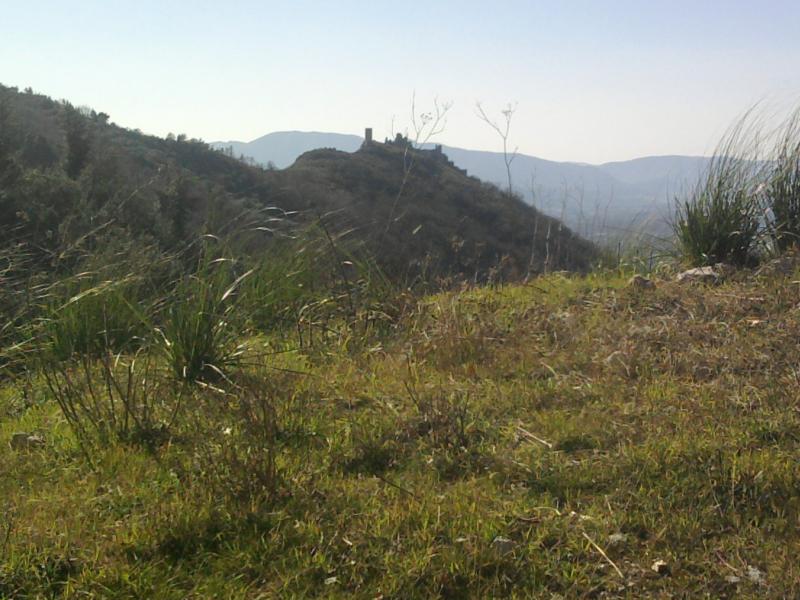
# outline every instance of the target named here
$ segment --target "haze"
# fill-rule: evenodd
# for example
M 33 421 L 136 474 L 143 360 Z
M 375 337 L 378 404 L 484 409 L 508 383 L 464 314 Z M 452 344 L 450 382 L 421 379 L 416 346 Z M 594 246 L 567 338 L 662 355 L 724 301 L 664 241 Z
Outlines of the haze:
M 208 140 L 251 140 L 274 130 L 311 130 L 361 134 L 365 126 L 373 126 L 377 138 L 408 128 L 411 95 L 415 90 L 419 108 L 430 107 L 434 97 L 454 103 L 441 142 L 466 148 L 498 150 L 498 137 L 474 115 L 477 99 L 496 115 L 509 101 L 517 104 L 510 141 L 522 152 L 550 159 L 598 163 L 649 155 L 706 155 L 729 123 L 756 101 L 788 106 L 800 100 L 800 4 L 795 1 L 543 2 L 312 2 L 202 2 L 150 1 L 113 3 L 89 0 L 78 2 L 6 3 L 0 40 L 0 81 L 106 111 L 116 123 L 161 136 L 173 131 Z

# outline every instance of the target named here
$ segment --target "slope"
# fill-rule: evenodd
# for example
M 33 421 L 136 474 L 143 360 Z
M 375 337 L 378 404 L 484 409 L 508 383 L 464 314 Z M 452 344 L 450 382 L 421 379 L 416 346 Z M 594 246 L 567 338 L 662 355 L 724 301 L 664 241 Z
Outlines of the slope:
M 315 222 L 324 214 L 327 225 L 340 233 L 347 228 L 357 243 L 365 243 L 379 264 L 396 273 L 434 277 L 452 276 L 483 279 L 499 271 L 506 277 L 519 277 L 530 271 L 558 268 L 587 269 L 596 257 L 594 248 L 561 225 L 454 168 L 446 159 L 429 152 L 407 153 L 405 148 L 378 144 L 355 154 L 322 151 L 311 153 L 283 172 L 248 165 L 201 142 L 181 136 L 161 139 L 114 125 L 107 115 L 37 95 L 0 87 L 3 124 L 0 128 L 0 169 L 0 225 L 16 229 L 46 261 L 78 243 L 99 249 L 122 239 L 155 243 L 160 249 L 178 247 L 201 232 L 230 233 L 230 224 L 246 213 L 250 221 L 270 207 L 292 214 L 297 225 Z

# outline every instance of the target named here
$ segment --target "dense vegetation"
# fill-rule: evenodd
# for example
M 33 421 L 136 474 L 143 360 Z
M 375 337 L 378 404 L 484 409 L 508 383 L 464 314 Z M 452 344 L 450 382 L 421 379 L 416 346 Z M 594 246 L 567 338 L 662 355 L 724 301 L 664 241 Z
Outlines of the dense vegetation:
M 108 115 L 0 86 L 0 227 L 10 229 L 42 258 L 59 257 L 77 245 L 87 249 L 106 248 L 108 239 L 155 246 L 160 250 L 176 250 L 203 233 L 229 234 L 235 220 L 237 233 L 261 225 L 261 240 L 251 235 L 244 247 L 259 254 L 271 241 L 266 229 L 275 229 L 277 216 L 290 214 L 296 225 L 323 221 L 334 235 L 349 231 L 388 274 L 401 279 L 424 275 L 428 280 L 453 276 L 460 279 L 514 278 L 551 269 L 587 270 L 598 257 L 593 247 L 557 222 L 500 191 L 464 174 L 431 153 L 380 143 L 354 154 L 320 151 L 309 153 L 290 169 L 279 171 L 256 168 L 183 135 L 159 139 L 110 124 Z

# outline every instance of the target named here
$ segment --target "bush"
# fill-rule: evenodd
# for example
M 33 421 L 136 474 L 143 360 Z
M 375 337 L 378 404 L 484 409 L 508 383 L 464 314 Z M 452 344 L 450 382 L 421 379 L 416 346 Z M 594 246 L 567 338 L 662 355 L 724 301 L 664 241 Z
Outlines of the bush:
M 108 352 L 96 359 L 84 354 L 76 360 L 67 362 L 51 361 L 43 363 L 42 374 L 48 387 L 81 446 L 86 450 L 98 444 L 107 445 L 117 442 L 134 443 L 152 448 L 165 438 L 178 413 L 182 393 L 158 366 L 152 354 L 142 351 L 126 357 Z

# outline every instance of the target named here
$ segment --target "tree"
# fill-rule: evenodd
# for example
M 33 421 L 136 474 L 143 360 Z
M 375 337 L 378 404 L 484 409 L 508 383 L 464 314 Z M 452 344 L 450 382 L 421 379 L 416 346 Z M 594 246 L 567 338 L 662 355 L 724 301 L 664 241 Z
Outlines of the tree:
M 87 163 L 91 147 L 91 140 L 89 132 L 86 125 L 85 119 L 78 110 L 68 103 L 65 107 L 65 113 L 64 126 L 66 135 L 67 147 L 66 173 L 72 179 L 77 179 L 80 174 Z
M 22 163 L 28 167 L 33 168 L 46 169 L 55 165 L 58 160 L 58 154 L 42 135 L 28 135 L 23 146 L 20 156 Z
M 13 126 L 11 118 L 11 114 L 8 104 L 5 100 L 0 100 L 0 202 L 8 195 L 10 189 L 21 175 L 21 169 L 14 158 L 12 150 L 13 146 Z

